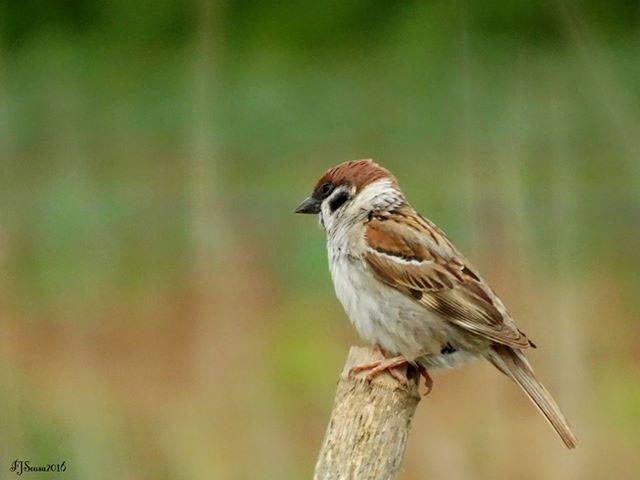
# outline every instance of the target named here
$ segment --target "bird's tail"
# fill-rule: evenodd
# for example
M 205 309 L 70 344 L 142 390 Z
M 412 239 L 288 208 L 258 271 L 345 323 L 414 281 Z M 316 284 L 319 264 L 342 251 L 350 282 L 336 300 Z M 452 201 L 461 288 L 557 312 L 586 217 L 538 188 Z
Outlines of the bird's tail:
M 576 447 L 577 441 L 566 420 L 550 393 L 546 389 L 538 380 L 524 354 L 519 350 L 503 345 L 494 345 L 488 358 L 496 367 L 517 383 L 546 418 L 561 438 L 567 447 L 571 449 Z

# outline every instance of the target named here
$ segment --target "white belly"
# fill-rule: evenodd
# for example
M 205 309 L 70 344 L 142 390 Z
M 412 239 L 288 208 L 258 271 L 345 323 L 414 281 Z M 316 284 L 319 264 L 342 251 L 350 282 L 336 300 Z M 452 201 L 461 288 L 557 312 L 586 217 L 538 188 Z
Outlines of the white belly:
M 332 256 L 330 267 L 337 296 L 351 321 L 362 338 L 373 345 L 378 345 L 388 352 L 401 354 L 410 360 L 425 355 L 439 355 L 442 348 L 451 338 L 450 328 L 445 321 L 408 297 L 378 281 L 365 263 L 361 260 L 338 253 Z

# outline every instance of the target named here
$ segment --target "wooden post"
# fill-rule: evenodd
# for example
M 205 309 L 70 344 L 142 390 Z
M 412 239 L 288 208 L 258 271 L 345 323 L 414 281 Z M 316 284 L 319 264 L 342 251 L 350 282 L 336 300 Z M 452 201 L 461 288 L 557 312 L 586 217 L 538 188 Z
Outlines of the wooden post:
M 318 480 L 391 480 L 398 471 L 404 454 L 411 423 L 416 407 L 420 400 L 416 375 L 412 375 L 408 389 L 403 389 L 396 380 L 386 373 L 377 377 L 369 384 L 365 379 L 367 372 L 362 372 L 349 376 L 349 370 L 355 365 L 371 362 L 381 358 L 380 353 L 367 348 L 351 347 L 347 360 L 339 380 L 331 418 L 322 444 L 313 479 Z

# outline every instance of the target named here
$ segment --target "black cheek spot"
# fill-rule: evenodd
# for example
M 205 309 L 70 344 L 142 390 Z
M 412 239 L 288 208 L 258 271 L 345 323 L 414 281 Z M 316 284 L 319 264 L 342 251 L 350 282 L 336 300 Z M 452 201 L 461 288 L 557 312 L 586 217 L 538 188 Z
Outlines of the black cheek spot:
M 335 198 L 331 199 L 329 205 L 332 212 L 333 212 L 343 205 L 349 198 L 349 196 L 347 192 L 340 192 Z

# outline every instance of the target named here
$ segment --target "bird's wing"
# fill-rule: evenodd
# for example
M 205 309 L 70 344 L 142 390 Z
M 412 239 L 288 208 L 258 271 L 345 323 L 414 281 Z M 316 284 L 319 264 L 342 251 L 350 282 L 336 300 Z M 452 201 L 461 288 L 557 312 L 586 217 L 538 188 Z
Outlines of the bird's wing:
M 417 214 L 410 206 L 404 206 L 390 212 L 382 212 L 372 215 L 365 226 L 365 240 L 366 248 L 364 259 L 381 281 L 405 294 L 440 316 L 464 329 L 496 342 L 516 348 L 525 348 L 532 345 L 525 335 L 519 330 L 501 302 L 468 262 L 433 223 Z

